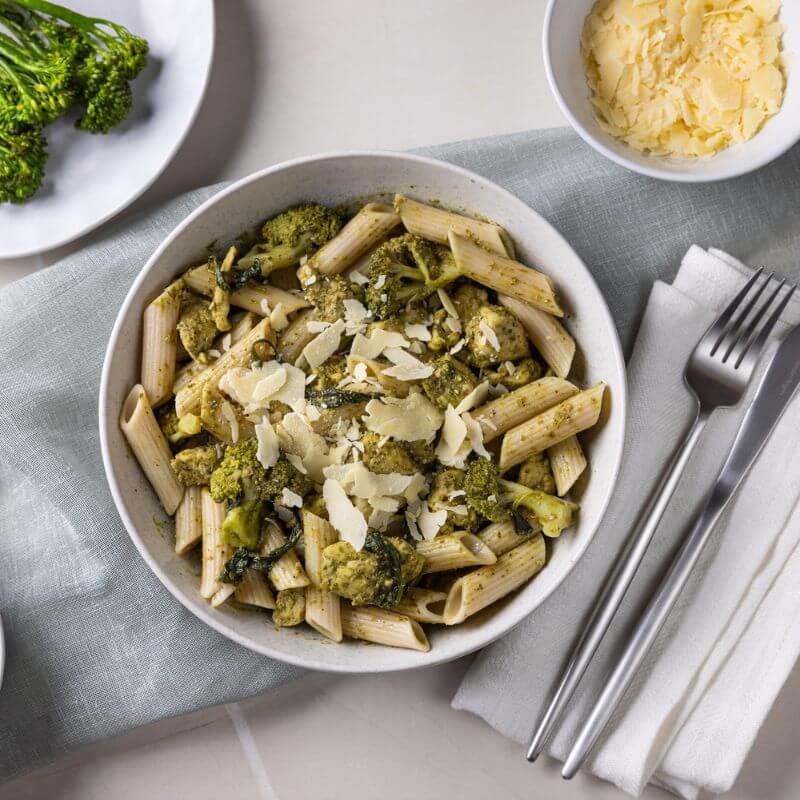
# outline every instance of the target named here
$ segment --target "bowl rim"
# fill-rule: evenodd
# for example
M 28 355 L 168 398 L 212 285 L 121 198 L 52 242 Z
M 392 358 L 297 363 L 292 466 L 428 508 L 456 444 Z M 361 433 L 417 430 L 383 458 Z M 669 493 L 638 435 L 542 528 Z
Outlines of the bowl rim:
M 581 138 L 594 149 L 618 165 L 640 174 L 665 181 L 693 184 L 700 183 L 713 183 L 738 177 L 757 170 L 778 158 L 794 146 L 800 139 L 800 125 L 794 135 L 764 151 L 757 157 L 751 160 L 740 159 L 739 163 L 701 173 L 693 172 L 674 172 L 654 166 L 649 166 L 623 156 L 613 150 L 584 126 L 572 112 L 561 90 L 552 65 L 551 50 L 551 29 L 554 12 L 559 0 L 548 0 L 542 28 L 542 50 L 546 77 L 552 93 L 561 111 Z
M 627 421 L 627 372 L 619 335 L 608 305 L 592 273 L 558 230 L 541 215 L 514 194 L 485 177 L 449 162 L 416 154 L 379 150 L 350 150 L 320 153 L 284 161 L 254 172 L 233 182 L 211 196 L 175 226 L 148 259 L 131 285 L 117 314 L 104 356 L 98 398 L 98 422 L 101 452 L 106 479 L 118 513 L 128 534 L 145 562 L 162 584 L 188 611 L 222 635 L 249 650 L 279 661 L 308 669 L 332 673 L 361 674 L 401 671 L 433 666 L 460 658 L 485 647 L 505 635 L 529 616 L 559 587 L 580 560 L 599 529 L 616 486 L 622 462 Z M 255 641 L 234 630 L 208 609 L 193 605 L 149 551 L 126 509 L 123 494 L 112 465 L 106 430 L 110 420 L 117 420 L 118 413 L 109 407 L 109 385 L 114 353 L 139 287 L 167 249 L 189 226 L 215 204 L 249 184 L 272 174 L 311 162 L 355 158 L 385 158 L 411 161 L 437 169 L 443 168 L 502 194 L 513 204 L 523 207 L 525 212 L 538 216 L 574 254 L 601 299 L 599 310 L 610 335 L 608 343 L 621 380 L 614 392 L 613 407 L 620 418 L 617 436 L 611 443 L 616 452 L 608 490 L 600 506 L 595 525 L 567 565 L 561 577 L 539 601 L 535 607 L 524 612 L 519 618 L 491 633 L 479 643 L 456 652 L 438 655 L 433 648 L 419 662 L 398 666 L 390 663 L 359 669 L 357 665 L 329 662 L 321 658 L 307 658 L 276 650 L 267 644 Z

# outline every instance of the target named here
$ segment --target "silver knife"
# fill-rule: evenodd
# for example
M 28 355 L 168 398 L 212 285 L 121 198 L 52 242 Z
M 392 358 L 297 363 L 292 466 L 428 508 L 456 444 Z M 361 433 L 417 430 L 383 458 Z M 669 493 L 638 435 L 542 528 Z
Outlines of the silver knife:
M 690 531 L 657 591 L 632 633 L 623 653 L 580 732 L 562 768 L 562 776 L 567 779 L 573 777 L 593 747 L 628 688 L 633 678 L 675 604 L 718 520 L 780 419 L 800 384 L 800 327 L 795 327 L 779 345 L 756 390 L 753 401 L 743 418 L 728 456 Z

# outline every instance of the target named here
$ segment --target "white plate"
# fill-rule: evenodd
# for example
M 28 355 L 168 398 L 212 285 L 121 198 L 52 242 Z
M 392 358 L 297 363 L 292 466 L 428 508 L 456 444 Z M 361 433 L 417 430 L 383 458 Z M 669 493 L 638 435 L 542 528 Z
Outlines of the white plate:
M 151 50 L 148 66 L 132 84 L 134 104 L 129 118 L 107 135 L 92 135 L 73 128 L 77 111 L 46 128 L 50 156 L 43 187 L 24 205 L 0 204 L 0 258 L 22 257 L 49 250 L 75 239 L 93 229 L 129 205 L 147 189 L 169 163 L 191 127 L 203 97 L 212 60 L 214 37 L 213 0 L 73 0 L 68 4 L 80 12 L 117 21 L 148 40 Z
M 316 156 L 284 163 L 242 179 L 210 199 L 183 221 L 148 261 L 129 292 L 118 315 L 105 356 L 99 399 L 100 440 L 106 474 L 121 519 L 146 562 L 174 596 L 199 618 L 234 641 L 265 655 L 308 668 L 344 672 L 376 672 L 429 666 L 467 654 L 501 636 L 541 604 L 571 570 L 595 534 L 614 487 L 622 455 L 626 404 L 625 368 L 616 329 L 607 306 L 591 274 L 563 237 L 544 219 L 513 195 L 486 179 L 451 164 L 401 153 L 360 152 Z M 310 198 L 331 204 L 397 190 L 421 199 L 436 198 L 446 207 L 480 213 L 503 224 L 512 236 L 521 260 L 551 274 L 569 315 L 568 325 L 579 343 L 578 379 L 587 386 L 603 378 L 609 385 L 607 417 L 586 443 L 591 467 L 577 524 L 553 543 L 548 565 L 519 592 L 455 627 L 430 626 L 428 632 L 433 650 L 423 653 L 348 641 L 336 646 L 307 628 L 277 631 L 264 614 L 241 611 L 227 605 L 215 609 L 199 596 L 199 562 L 175 554 L 172 537 L 163 535 L 163 511 L 127 446 L 118 426 L 119 411 L 131 386 L 139 381 L 141 319 L 144 308 L 172 277 L 203 258 L 209 241 L 227 239 L 292 205 Z

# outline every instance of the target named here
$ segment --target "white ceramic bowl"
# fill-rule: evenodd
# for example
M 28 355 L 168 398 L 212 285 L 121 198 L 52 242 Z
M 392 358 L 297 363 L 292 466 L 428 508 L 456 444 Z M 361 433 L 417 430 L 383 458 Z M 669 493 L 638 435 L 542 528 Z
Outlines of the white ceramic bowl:
M 682 159 L 642 154 L 603 131 L 597 123 L 590 101 L 590 92 L 585 76 L 580 47 L 580 35 L 586 17 L 596 0 L 549 0 L 543 28 L 543 49 L 546 74 L 552 91 L 562 111 L 578 134 L 596 150 L 619 165 L 648 176 L 665 180 L 693 183 L 718 181 L 742 175 L 764 166 L 784 153 L 800 139 L 800 76 L 793 71 L 789 75 L 782 109 L 749 141 L 724 150 L 713 156 L 700 159 Z M 800 52 L 800 3 L 792 0 L 783 0 L 779 20 L 787 27 L 783 39 L 784 50 L 791 54 Z
M 381 152 L 364 152 L 317 156 L 280 164 L 240 180 L 202 205 L 175 229 L 149 260 L 132 286 L 119 313 L 108 347 L 101 380 L 99 417 L 102 454 L 109 484 L 122 521 L 146 562 L 175 597 L 195 615 L 231 639 L 259 653 L 308 668 L 346 672 L 374 672 L 428 666 L 467 654 L 501 636 L 543 602 L 568 574 L 595 533 L 614 487 L 622 453 L 625 422 L 626 390 L 624 364 L 614 323 L 602 296 L 588 270 L 560 234 L 520 200 L 484 178 L 454 166 L 418 156 Z M 311 198 L 331 204 L 401 191 L 420 198 L 438 198 L 445 207 L 476 211 L 503 224 L 514 238 L 521 261 L 538 265 L 553 277 L 570 316 L 569 327 L 579 341 L 586 367 L 581 380 L 588 384 L 603 378 L 610 386 L 608 417 L 589 443 L 591 474 L 581 500 L 579 524 L 553 544 L 551 558 L 545 569 L 516 595 L 459 626 L 429 630 L 432 651 L 421 653 L 348 641 L 335 646 L 306 628 L 276 631 L 264 615 L 223 606 L 214 610 L 199 594 L 199 562 L 174 554 L 171 536 L 165 536 L 156 521 L 164 517 L 157 500 L 128 449 L 118 427 L 119 411 L 130 386 L 138 381 L 141 318 L 144 307 L 174 277 L 189 265 L 203 260 L 207 243 L 228 238 L 289 206 Z

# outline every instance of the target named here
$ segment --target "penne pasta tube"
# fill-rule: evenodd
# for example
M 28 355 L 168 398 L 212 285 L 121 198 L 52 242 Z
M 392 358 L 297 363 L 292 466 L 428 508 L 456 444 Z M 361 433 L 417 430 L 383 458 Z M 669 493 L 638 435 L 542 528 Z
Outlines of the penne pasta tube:
M 537 270 L 490 251 L 469 239 L 450 230 L 449 241 L 459 272 L 465 276 L 487 287 L 525 302 L 561 318 L 565 314 L 559 305 L 550 278 Z
M 546 560 L 546 551 L 543 536 L 537 533 L 533 538 L 521 544 L 498 558 L 496 564 L 479 568 L 468 573 L 457 580 L 451 588 L 445 605 L 444 620 L 447 625 L 457 624 L 515 590 L 541 570 Z
M 295 551 L 291 550 L 286 553 L 274 564 L 269 572 L 269 577 L 275 589 L 279 591 L 289 589 L 306 587 L 311 583 Z M 277 523 L 268 519 L 264 528 L 264 540 L 260 554 L 265 555 L 285 544 L 287 540 Z
M 501 446 L 498 467 L 501 473 L 521 463 L 534 454 L 541 452 L 566 439 L 596 424 L 600 415 L 606 384 L 601 382 L 592 388 L 581 391 L 558 404 L 518 425 L 505 433 Z
M 548 448 L 547 452 L 550 462 L 551 469 L 555 480 L 557 494 L 561 496 L 565 495 L 575 483 L 587 466 L 587 461 L 582 448 L 576 436 L 574 435 Z
M 541 531 L 541 525 L 531 519 L 531 529 L 528 533 L 522 534 L 517 533 L 515 525 L 512 521 L 492 523 L 480 531 L 477 535 L 492 551 L 498 557 L 526 541 L 533 535 Z
M 252 347 L 256 342 L 266 339 L 270 340 L 273 336 L 270 324 L 268 319 L 262 319 L 247 335 L 219 357 L 208 369 L 200 373 L 186 386 L 177 393 L 175 399 L 176 413 L 181 417 L 188 413 L 198 413 L 201 405 L 203 388 L 207 385 L 216 386 L 223 375 L 230 369 L 236 367 L 248 367 L 253 361 Z
M 271 610 L 275 608 L 275 599 L 264 574 L 256 569 L 246 569 L 242 581 L 235 587 L 234 598 L 237 602 Z
M 305 569 L 310 582 L 306 589 L 305 622 L 324 636 L 338 642 L 342 640 L 343 633 L 341 614 L 341 602 L 338 595 L 320 588 L 321 577 L 320 572 L 323 549 L 339 540 L 336 530 L 325 520 L 304 509 L 301 513 L 305 546 Z
M 191 361 L 177 370 L 175 376 L 173 383 L 173 392 L 176 394 L 184 388 L 197 376 L 209 368 L 208 365 L 195 361 Z
M 441 572 L 466 567 L 493 564 L 496 560 L 496 556 L 484 542 L 474 535 L 464 532 L 442 535 L 430 540 L 424 540 L 416 543 L 416 551 L 425 557 L 424 573 Z
M 252 282 L 231 293 L 229 300 L 230 304 L 258 314 L 264 316 L 263 300 L 266 300 L 270 308 L 274 309 L 279 303 L 283 303 L 283 311 L 288 315 L 311 305 L 301 295 L 292 293 L 271 285 Z M 206 265 L 202 265 L 188 270 L 183 276 L 186 286 L 201 295 L 212 297 L 216 283 L 214 274 Z
M 348 603 L 342 603 L 341 615 L 342 629 L 344 635 L 352 638 L 389 646 L 405 648 L 425 652 L 430 651 L 430 644 L 420 624 L 406 616 L 379 608 L 365 606 L 353 607 Z
M 177 323 L 179 319 L 183 281 L 179 279 L 174 282 L 146 307 L 143 316 L 143 335 L 141 369 L 141 383 L 153 408 L 157 407 L 172 395 L 177 353 Z
M 175 553 L 184 554 L 201 541 L 202 535 L 201 486 L 196 486 L 186 487 L 183 498 L 175 513 Z
M 575 340 L 554 316 L 508 295 L 499 294 L 498 301 L 514 314 L 522 325 L 535 348 L 557 376 L 565 378 L 569 375 L 576 348 Z
M 478 239 L 488 248 L 499 255 L 513 257 L 513 245 L 506 231 L 499 225 L 478 220 L 413 200 L 401 194 L 396 194 L 394 203 L 404 225 L 409 232 L 442 244 L 448 244 L 448 234 L 451 229 L 461 236 Z
M 287 363 L 294 364 L 300 356 L 306 345 L 314 339 L 317 334 L 309 330 L 307 323 L 315 319 L 315 309 L 308 309 L 301 312 L 280 335 L 277 346 L 277 354 L 280 360 Z
M 147 395 L 142 385 L 138 384 L 130 390 L 123 404 L 120 417 L 120 427 L 137 460 L 167 513 L 172 516 L 176 511 L 183 497 L 184 488 L 171 466 L 172 453 L 154 415 Z
M 443 614 L 444 604 L 447 597 L 446 592 L 420 588 L 408 588 L 403 597 L 391 610 L 420 622 L 435 624 L 443 624 Z
M 400 223 L 400 218 L 392 206 L 378 203 L 369 203 L 362 207 L 358 213 L 344 226 L 338 234 L 315 253 L 309 261 L 310 265 L 324 275 L 333 275 L 341 273 L 355 262 Z
M 488 402 L 471 412 L 472 417 L 478 422 L 482 429 L 484 442 L 488 442 L 512 428 L 552 407 L 578 393 L 578 388 L 562 378 L 547 377 L 540 379 Z
M 255 435 L 255 425 L 243 415 L 240 407 L 229 400 L 214 383 L 208 382 L 202 390 L 199 414 L 203 428 L 217 438 L 228 444 L 232 444 L 242 439 L 249 438 Z
M 236 587 L 231 584 L 223 584 L 219 582 L 218 577 L 226 562 L 234 554 L 234 547 L 221 543 L 221 530 L 226 514 L 225 505 L 214 501 L 208 489 L 204 487 L 201 490 L 202 535 L 201 596 L 211 600 L 213 606 L 219 605 L 233 593 Z

